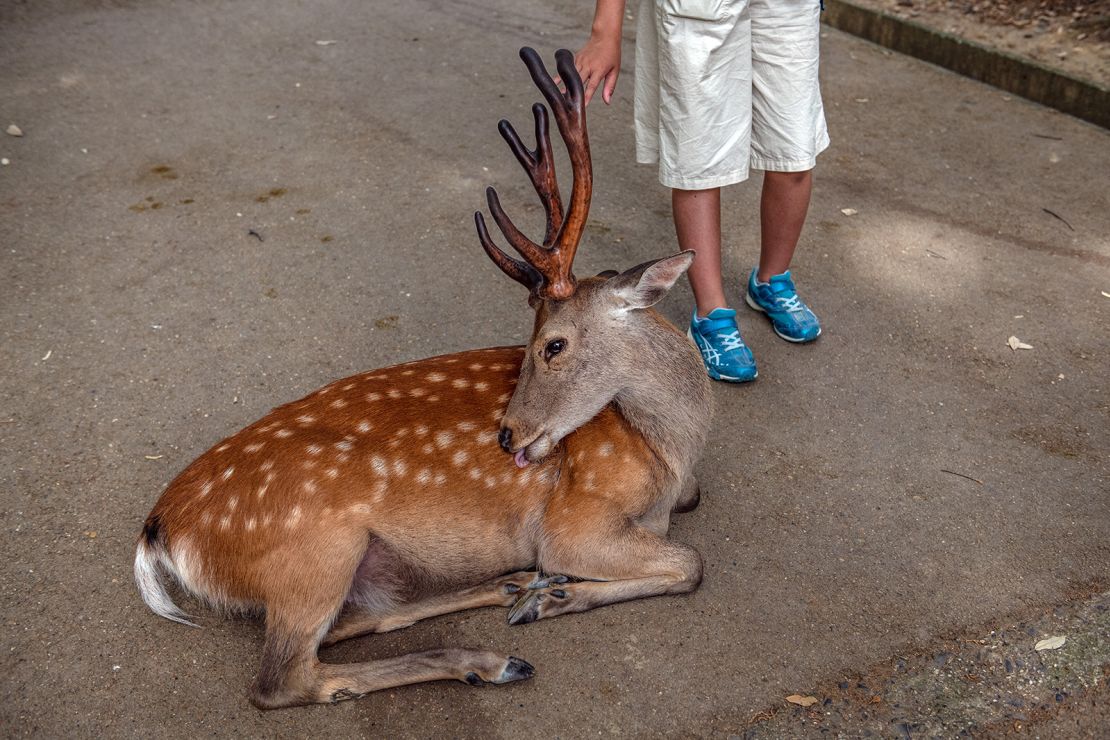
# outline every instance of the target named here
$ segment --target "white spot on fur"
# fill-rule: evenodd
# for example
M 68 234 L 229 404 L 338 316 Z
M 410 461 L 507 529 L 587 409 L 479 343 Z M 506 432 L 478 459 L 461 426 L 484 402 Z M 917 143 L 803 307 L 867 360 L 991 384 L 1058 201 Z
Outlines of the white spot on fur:
M 415 435 L 419 437 L 423 437 L 427 435 L 429 431 L 428 427 L 422 424 L 417 426 L 414 430 Z
M 234 466 L 230 466 L 224 470 L 221 476 L 224 481 L 226 481 L 231 478 L 234 472 Z
M 261 464 L 259 468 L 262 471 L 270 471 L 274 466 L 274 459 L 268 459 Z
M 440 372 L 432 372 L 425 376 L 425 379 L 431 382 L 441 382 L 446 380 L 446 375 Z
M 215 451 L 218 452 L 222 452 L 230 448 L 230 444 L 223 444 L 218 447 L 217 447 Z
M 415 371 L 411 369 L 409 369 L 404 371 L 400 374 L 403 376 L 409 376 L 413 375 Z
M 486 391 L 490 387 L 488 383 L 484 381 L 474 383 L 474 388 L 478 391 L 482 392 Z
M 416 387 L 409 390 L 408 392 L 411 397 L 418 398 L 423 396 L 427 394 L 427 390 L 422 387 Z
M 428 403 L 429 402 L 438 402 L 441 398 L 437 395 L 432 395 L 427 398 Z
M 472 431 L 477 427 L 474 423 L 470 421 L 462 421 L 457 424 L 457 429 L 464 432 Z
M 482 370 L 484 366 L 480 363 L 474 363 L 469 366 L 469 370 L 473 371 L 477 371 Z
M 364 434 L 369 432 L 373 428 L 369 421 L 363 420 L 359 422 L 356 428 L 358 432 Z
M 300 506 L 294 506 L 284 523 L 286 528 L 292 528 L 298 524 L 302 516 L 302 512 Z
M 318 455 L 323 449 L 320 445 L 316 444 L 309 444 L 304 450 L 310 455 Z
M 352 442 L 347 440 L 342 440 L 342 441 L 335 443 L 334 447 L 342 451 L 350 451 L 353 447 Z
M 336 458 L 337 463 L 346 463 L 349 459 L 350 456 L 346 453 L 340 453 Z
M 435 447 L 430 443 L 426 443 L 421 447 L 423 454 L 433 454 Z
M 454 437 L 450 432 L 444 431 L 440 431 L 435 434 L 435 442 L 438 447 L 443 448 L 447 447 L 453 441 Z
M 201 487 L 200 492 L 201 498 L 205 497 L 210 494 L 213 487 L 213 482 L 209 480 L 204 483 Z
M 613 444 L 607 441 L 600 445 L 597 451 L 600 456 L 604 457 L 608 457 L 612 455 L 614 451 Z
M 307 460 L 302 463 L 302 470 L 310 471 L 316 468 L 317 463 L 311 460 Z
M 293 433 L 292 431 L 285 429 L 279 429 L 273 434 L 277 438 L 286 438 L 290 437 Z
M 267 528 L 272 522 L 274 516 L 270 513 L 266 513 L 263 517 L 262 525 Z
M 434 483 L 438 486 L 442 486 L 446 481 L 446 475 L 442 473 L 436 473 L 434 480 Z
M 451 384 L 454 388 L 459 389 L 463 389 L 467 388 L 471 385 L 470 381 L 464 378 L 458 378 L 453 380 Z
M 201 521 L 202 525 L 207 526 L 211 523 L 212 515 L 210 511 L 205 511 L 201 516 Z
M 353 514 L 358 515 L 366 515 L 371 513 L 371 508 L 368 504 L 355 504 L 349 507 L 348 511 Z
M 481 478 L 482 472 L 480 468 L 474 466 L 468 473 L 469 477 L 473 480 L 477 480 Z
M 370 463 L 373 470 L 377 475 L 383 477 L 388 476 L 388 469 L 385 460 L 379 456 L 375 455 L 371 457 Z
M 481 445 L 486 445 L 494 443 L 497 438 L 497 433 L 490 430 L 485 430 L 480 432 L 476 436 L 476 441 Z
M 371 490 L 372 503 L 379 503 L 383 500 L 387 487 L 386 481 L 378 481 Z
M 244 446 L 244 451 L 250 453 L 254 453 L 259 451 L 265 446 L 265 442 L 258 442 L 256 443 L 252 443 Z
M 496 484 L 496 480 L 491 476 L 486 476 L 483 482 L 486 488 L 493 488 Z
M 231 521 L 230 517 L 225 515 L 220 518 L 219 522 L 219 526 L 221 530 L 229 530 Z
M 303 426 L 312 424 L 316 421 L 315 417 L 306 414 L 297 417 L 297 422 Z
M 379 401 L 382 397 L 381 393 L 372 392 L 365 395 L 366 400 L 370 402 L 374 402 Z
M 397 399 L 401 398 L 402 394 L 399 390 L 391 389 L 387 392 L 387 396 L 391 399 Z
M 227 508 L 229 512 L 233 512 L 236 508 L 238 504 L 238 496 L 233 496 L 228 499 L 227 504 Z
M 396 475 L 401 476 L 405 475 L 407 469 L 407 465 L 403 459 L 398 458 L 393 461 L 393 471 Z
M 252 517 L 246 520 L 244 524 L 246 531 L 254 531 L 256 524 L 256 518 Z
M 342 386 L 341 390 L 346 391 L 353 389 L 355 384 L 353 383 L 348 383 L 343 386 Z
M 463 465 L 469 458 L 469 454 L 465 450 L 459 449 L 453 454 L 452 459 L 453 464 L 458 467 Z
M 510 393 L 506 392 L 499 396 L 497 400 L 498 403 L 507 403 L 511 397 Z
M 338 468 L 330 468 L 324 473 L 327 477 L 334 480 L 338 477 L 339 473 Z
M 430 481 L 431 477 L 431 473 L 427 468 L 423 468 L 417 473 L 416 478 L 419 483 L 426 485 Z
M 310 494 L 316 493 L 318 489 L 317 484 L 312 480 L 308 480 L 303 483 L 302 487 L 304 491 Z
M 346 401 L 340 398 L 337 398 L 330 403 L 330 407 L 338 409 L 345 407 L 348 403 Z
M 262 499 L 265 495 L 268 489 L 269 485 L 268 483 L 263 485 L 256 490 L 256 494 L 257 498 Z

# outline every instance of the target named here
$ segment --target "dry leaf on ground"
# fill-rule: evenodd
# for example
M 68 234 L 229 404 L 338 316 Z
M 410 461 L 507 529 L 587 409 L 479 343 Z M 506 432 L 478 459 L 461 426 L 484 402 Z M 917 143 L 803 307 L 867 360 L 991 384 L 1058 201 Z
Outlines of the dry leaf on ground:
M 1036 651 L 1054 650 L 1060 648 L 1066 643 L 1066 636 L 1054 636 L 1038 641 L 1034 646 Z
M 846 216 L 852 216 L 858 214 L 858 210 L 851 208 L 841 208 L 841 213 Z
M 23 133 L 19 126 L 12 124 L 7 127 L 6 132 L 8 134 L 15 137 L 22 137 Z
M 786 701 L 795 704 L 805 707 L 809 707 L 818 702 L 818 698 L 811 696 L 804 696 L 795 694 L 786 697 Z
M 1015 336 L 1010 336 L 1007 342 L 1009 346 L 1012 350 L 1024 349 L 1029 350 L 1033 349 L 1032 345 L 1030 345 L 1022 341 Z

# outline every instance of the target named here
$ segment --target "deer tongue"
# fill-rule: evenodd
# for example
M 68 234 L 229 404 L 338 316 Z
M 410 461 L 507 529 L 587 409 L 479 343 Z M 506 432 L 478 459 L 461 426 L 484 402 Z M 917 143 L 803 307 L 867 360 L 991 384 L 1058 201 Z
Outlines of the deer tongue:
M 514 457 L 514 461 L 519 468 L 523 468 L 527 467 L 530 463 L 525 455 L 525 450 L 526 449 L 522 448 L 515 453 Z

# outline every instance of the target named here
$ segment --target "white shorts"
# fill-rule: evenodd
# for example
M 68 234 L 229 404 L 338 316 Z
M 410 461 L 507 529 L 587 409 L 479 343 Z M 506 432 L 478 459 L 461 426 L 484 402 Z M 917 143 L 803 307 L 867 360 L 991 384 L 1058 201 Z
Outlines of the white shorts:
M 707 189 L 744 181 L 752 169 L 794 173 L 811 169 L 829 141 L 818 81 L 820 0 L 641 0 L 636 45 L 635 126 L 638 163 L 659 163 L 659 180 L 664 186 L 682 189 Z

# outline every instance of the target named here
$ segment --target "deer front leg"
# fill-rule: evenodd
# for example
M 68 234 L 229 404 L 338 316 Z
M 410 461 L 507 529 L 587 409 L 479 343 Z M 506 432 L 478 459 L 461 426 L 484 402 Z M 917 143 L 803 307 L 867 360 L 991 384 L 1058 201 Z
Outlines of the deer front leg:
M 452 593 L 438 595 L 420 601 L 398 605 L 388 612 L 368 612 L 357 608 L 343 613 L 321 642 L 321 646 L 329 646 L 343 640 L 365 634 L 386 632 L 407 627 L 421 620 L 450 613 L 476 608 L 501 606 L 506 607 L 513 605 L 525 590 L 541 588 L 566 581 L 566 577 L 544 576 L 534 571 L 522 571 L 499 577 L 488 582 Z
M 604 533 L 581 531 L 569 542 L 554 543 L 552 558 L 543 562 L 546 568 L 590 581 L 552 585 L 529 591 L 519 598 L 510 610 L 508 620 L 510 624 L 522 624 L 567 613 L 580 612 L 608 604 L 659 595 L 691 592 L 701 583 L 702 567 L 700 555 L 690 547 L 637 527 L 626 527 L 625 531 Z

